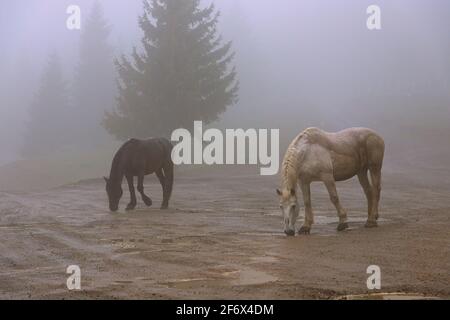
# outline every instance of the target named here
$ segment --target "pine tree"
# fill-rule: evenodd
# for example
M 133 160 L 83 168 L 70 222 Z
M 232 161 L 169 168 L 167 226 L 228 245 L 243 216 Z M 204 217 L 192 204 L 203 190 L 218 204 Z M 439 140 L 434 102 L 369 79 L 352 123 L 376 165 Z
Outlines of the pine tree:
M 103 10 L 99 2 L 95 2 L 90 14 L 83 26 L 80 42 L 79 61 L 75 74 L 73 89 L 73 103 L 72 117 L 74 126 L 72 126 L 73 142 L 78 143 L 82 141 L 84 145 L 101 142 L 108 138 L 108 137 L 101 125 L 102 119 L 105 111 L 114 107 L 116 91 L 115 73 L 113 57 L 113 48 L 109 45 L 108 40 L 111 30 L 104 16 Z
M 32 102 L 30 112 L 30 119 L 25 133 L 24 142 L 22 149 L 22 155 L 27 156 L 39 156 L 56 151 L 64 145 L 66 136 L 66 131 L 68 103 L 68 96 L 67 85 L 63 78 L 62 70 L 60 60 L 57 54 L 53 54 L 49 56 L 48 62 L 44 69 L 40 82 L 40 86 Z
M 217 120 L 226 109 L 237 102 L 238 86 L 235 69 L 230 66 L 235 55 L 231 51 L 231 42 L 223 43 L 221 36 L 217 35 L 217 26 L 220 13 L 211 5 L 205 8 L 200 8 L 200 0 L 152 0 L 144 2 L 144 13 L 139 20 L 139 24 L 144 33 L 142 44 L 144 52 L 140 53 L 134 48 L 131 60 L 123 56 L 116 61 L 119 78 L 119 94 L 117 110 L 105 114 L 104 126 L 111 134 L 120 139 L 125 139 L 130 137 L 167 136 L 176 128 L 192 128 L 194 120 L 201 120 L 207 123 Z

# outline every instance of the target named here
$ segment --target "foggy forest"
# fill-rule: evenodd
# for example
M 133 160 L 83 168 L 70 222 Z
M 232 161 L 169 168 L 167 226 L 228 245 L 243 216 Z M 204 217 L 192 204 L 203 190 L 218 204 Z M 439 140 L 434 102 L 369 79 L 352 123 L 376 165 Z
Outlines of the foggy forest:
M 449 237 L 450 141 L 450 6 L 449 0 L 126 0 L 14 0 L 0 3 L 0 244 L 0 298 L 67 298 L 64 270 L 69 265 L 82 265 L 84 291 L 77 292 L 75 298 L 330 298 L 366 293 L 366 267 L 376 262 L 383 271 L 383 291 L 413 293 L 448 298 Z M 280 226 L 283 197 L 296 197 L 297 184 L 279 191 L 280 175 L 287 175 L 289 162 L 279 174 L 263 178 L 253 166 L 184 166 L 166 167 L 169 177 L 164 177 L 162 169 L 144 183 L 154 202 L 145 194 L 142 173 L 138 178 L 138 201 L 133 186 L 135 175 L 127 176 L 130 194 L 121 175 L 113 188 L 114 162 L 127 142 L 154 137 L 170 139 L 175 129 L 193 130 L 195 120 L 207 129 L 279 129 L 279 166 L 291 141 L 303 130 L 314 127 L 330 132 L 362 127 L 373 129 L 384 139 L 385 146 L 377 139 L 380 156 L 377 175 L 370 177 L 381 193 L 380 220 L 368 225 L 365 220 L 374 208 L 366 176 L 350 181 L 339 183 L 336 190 L 349 214 L 349 224 L 334 189 L 334 183 L 312 187 L 312 201 L 316 219 L 312 231 L 302 226 L 297 237 L 294 220 L 286 235 L 295 236 L 288 241 Z M 367 8 L 375 3 L 381 8 L 381 28 L 369 31 Z M 312 224 L 311 198 L 293 209 Z M 69 28 L 73 5 L 80 9 L 80 28 Z M 159 139 L 161 149 L 167 159 L 169 144 Z M 36 269 L 42 270 L 39 279 L 32 275 Z
M 421 1 L 383 1 L 383 29 L 378 32 L 367 32 L 365 25 L 367 1 L 279 1 L 276 5 L 271 1 L 218 1 L 213 2 L 220 15 L 217 29 L 225 44 L 231 40 L 230 52 L 235 55 L 231 65 L 235 67 L 239 84 L 239 99 L 220 113 L 216 126 L 237 127 L 282 127 L 282 135 L 288 139 L 303 128 L 317 125 L 330 131 L 352 126 L 368 126 L 381 130 L 396 140 L 399 134 L 407 136 L 418 143 L 423 138 L 435 135 L 434 139 L 441 139 L 447 134 L 449 115 L 450 57 L 450 41 L 446 34 L 450 21 L 449 2 L 435 0 L 432 7 Z M 39 154 L 38 150 L 45 153 L 104 145 L 116 140 L 102 125 L 104 113 L 116 109 L 118 93 L 118 69 L 113 60 L 132 56 L 134 48 L 142 53 L 142 31 L 137 21 L 144 11 L 142 0 L 122 1 L 118 0 L 98 2 L 86 0 L 77 2 L 82 8 L 82 30 L 68 30 L 65 26 L 69 1 L 44 2 L 33 0 L 3 3 L 1 13 L 0 97 L 1 145 L 0 163 L 4 164 Z M 44 89 L 59 93 L 50 102 L 39 96 Z M 47 138 L 34 132 L 33 122 L 49 130 Z M 51 130 L 58 132 L 56 141 L 50 141 Z M 39 110 L 39 104 L 45 104 L 45 109 Z M 204 0 L 203 6 L 211 4 Z

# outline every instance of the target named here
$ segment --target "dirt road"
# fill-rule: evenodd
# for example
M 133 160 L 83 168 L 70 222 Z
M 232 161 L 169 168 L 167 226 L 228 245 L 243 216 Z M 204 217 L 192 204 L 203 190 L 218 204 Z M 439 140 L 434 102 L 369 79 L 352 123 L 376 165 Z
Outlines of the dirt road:
M 232 168 L 220 170 L 203 170 L 178 172 L 170 211 L 160 211 L 161 192 L 156 177 L 147 178 L 147 191 L 154 200 L 155 208 L 147 208 L 140 202 L 137 212 L 127 213 L 122 211 L 129 199 L 127 191 L 121 203 L 122 212 L 113 214 L 108 211 L 102 180 L 88 181 L 43 192 L 0 193 L 0 298 L 64 299 L 83 298 L 119 298 L 158 299 L 162 298 L 267 299 L 337 298 L 350 294 L 366 294 L 366 270 L 369 265 L 379 265 L 382 273 L 382 292 L 400 292 L 445 298 L 450 298 L 450 178 L 437 171 L 433 176 L 423 173 L 424 179 L 396 170 L 385 170 L 379 229 L 365 229 L 366 205 L 362 191 L 356 180 L 337 184 L 343 205 L 349 210 L 350 231 L 339 233 L 335 230 L 337 223 L 336 214 L 322 185 L 314 185 L 312 193 L 316 222 L 310 236 L 285 237 L 282 231 L 281 219 L 275 194 L 278 177 L 260 177 L 257 170 Z M 66 287 L 66 267 L 77 264 L 81 269 L 82 291 L 69 292 Z

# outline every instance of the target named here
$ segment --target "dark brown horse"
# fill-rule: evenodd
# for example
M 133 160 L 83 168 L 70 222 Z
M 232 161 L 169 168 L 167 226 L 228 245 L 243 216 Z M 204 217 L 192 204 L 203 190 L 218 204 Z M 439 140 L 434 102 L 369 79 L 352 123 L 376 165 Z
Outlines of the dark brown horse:
M 114 157 L 109 178 L 104 178 L 106 182 L 106 189 L 109 201 L 109 209 L 114 212 L 118 210 L 120 198 L 123 196 L 122 185 L 123 178 L 126 177 L 129 188 L 131 200 L 126 209 L 131 210 L 135 209 L 137 203 L 134 185 L 134 177 L 138 177 L 137 189 L 146 205 L 151 207 L 152 201 L 144 192 L 144 176 L 156 173 L 163 189 L 163 199 L 161 209 L 167 209 L 168 207 L 173 185 L 173 163 L 171 159 L 171 154 L 173 146 L 169 140 L 162 138 L 157 138 L 153 139 L 145 140 L 132 139 L 123 144 Z

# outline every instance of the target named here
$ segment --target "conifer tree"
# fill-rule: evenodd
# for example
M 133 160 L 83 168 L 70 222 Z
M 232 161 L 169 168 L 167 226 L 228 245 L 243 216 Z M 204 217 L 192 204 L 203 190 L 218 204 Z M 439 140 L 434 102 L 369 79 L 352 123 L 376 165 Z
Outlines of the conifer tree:
M 143 53 L 134 47 L 131 59 L 123 56 L 116 61 L 119 78 L 119 93 L 117 109 L 112 112 L 107 112 L 104 121 L 104 126 L 111 134 L 120 139 L 126 139 L 130 137 L 169 136 L 172 130 L 179 128 L 191 129 L 195 120 L 201 120 L 207 123 L 217 120 L 226 109 L 237 102 L 238 86 L 235 69 L 231 66 L 234 55 L 231 49 L 231 42 L 223 43 L 222 38 L 218 33 L 217 27 L 219 15 L 212 4 L 204 8 L 200 8 L 200 0 L 144 0 L 144 13 L 139 20 L 139 24 L 144 34 L 142 41 Z
M 30 119 L 26 129 L 22 151 L 23 156 L 39 156 L 56 151 L 64 145 L 66 136 L 65 132 L 67 120 L 68 98 L 67 84 L 63 78 L 62 70 L 60 60 L 57 54 L 53 54 L 49 56 L 48 62 L 44 69 L 40 82 L 40 86 L 33 100 L 30 110 Z

